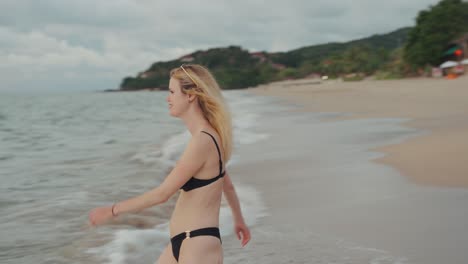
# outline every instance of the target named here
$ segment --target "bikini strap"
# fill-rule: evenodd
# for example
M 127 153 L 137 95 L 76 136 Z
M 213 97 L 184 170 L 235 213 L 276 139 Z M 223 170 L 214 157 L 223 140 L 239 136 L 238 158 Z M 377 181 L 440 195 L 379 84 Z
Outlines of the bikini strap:
M 216 146 L 218 152 L 219 158 L 219 173 L 221 176 L 222 172 L 222 164 L 221 153 L 217 142 L 215 138 L 209 133 L 205 131 L 200 131 L 204 133 L 205 133 L 210 136 L 213 140 Z

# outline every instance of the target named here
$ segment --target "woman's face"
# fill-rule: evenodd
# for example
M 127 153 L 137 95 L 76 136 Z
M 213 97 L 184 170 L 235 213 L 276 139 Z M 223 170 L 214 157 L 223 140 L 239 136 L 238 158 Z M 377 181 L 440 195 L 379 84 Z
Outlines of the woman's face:
M 169 94 L 166 100 L 168 103 L 169 111 L 170 115 L 175 117 L 179 117 L 188 109 L 189 103 L 189 99 L 187 94 L 182 93 L 182 92 L 179 81 L 178 80 L 174 78 L 170 78 L 169 87 Z

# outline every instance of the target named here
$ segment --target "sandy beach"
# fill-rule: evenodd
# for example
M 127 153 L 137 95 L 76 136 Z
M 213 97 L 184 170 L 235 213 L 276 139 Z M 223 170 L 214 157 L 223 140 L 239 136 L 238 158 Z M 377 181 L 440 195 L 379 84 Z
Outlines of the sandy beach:
M 468 231 L 465 226 L 468 219 L 468 139 L 468 77 L 453 80 L 413 79 L 404 80 L 347 82 L 329 81 L 319 84 L 307 79 L 275 83 L 250 89 L 257 96 L 273 98 L 279 107 L 288 106 L 288 110 L 257 120 L 270 135 L 267 140 L 239 149 L 239 156 L 243 157 L 242 166 L 231 165 L 230 172 L 235 183 L 250 185 L 257 189 L 264 201 L 268 214 L 252 226 L 253 241 L 245 248 L 240 250 L 238 241 L 231 235 L 224 240 L 225 263 L 331 263 L 414 264 L 467 263 Z
M 396 118 L 411 118 L 404 125 L 427 131 L 427 135 L 422 136 L 394 145 L 381 147 L 376 150 L 386 153 L 385 157 L 376 160 L 396 168 L 413 181 L 423 184 L 468 187 L 468 75 L 454 80 L 436 79 L 415 79 L 384 81 L 345 82 L 329 81 L 314 86 L 309 80 L 282 82 L 254 89 L 255 93 L 259 94 L 284 97 L 289 101 L 303 105 L 305 110 L 317 112 L 341 112 L 350 114 L 345 118 L 383 118 L 387 117 Z

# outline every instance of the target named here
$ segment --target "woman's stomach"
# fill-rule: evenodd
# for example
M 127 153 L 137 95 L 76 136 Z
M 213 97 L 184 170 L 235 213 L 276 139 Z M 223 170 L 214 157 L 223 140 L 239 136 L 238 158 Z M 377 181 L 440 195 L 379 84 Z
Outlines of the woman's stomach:
M 170 231 L 171 237 L 185 231 L 208 227 L 219 227 L 220 198 L 206 201 L 203 200 L 186 193 L 181 193 L 175 207 L 170 220 Z

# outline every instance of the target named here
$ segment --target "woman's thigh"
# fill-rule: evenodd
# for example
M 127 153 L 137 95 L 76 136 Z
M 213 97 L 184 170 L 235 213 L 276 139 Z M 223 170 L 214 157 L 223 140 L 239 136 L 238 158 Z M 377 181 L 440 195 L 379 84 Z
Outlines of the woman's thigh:
M 174 257 L 172 251 L 172 247 L 170 242 L 163 251 L 160 256 L 156 264 L 177 264 L 177 262 Z
M 182 244 L 179 257 L 179 264 L 223 264 L 223 252 L 221 243 L 219 238 L 211 236 L 197 236 L 189 239 L 185 239 Z

